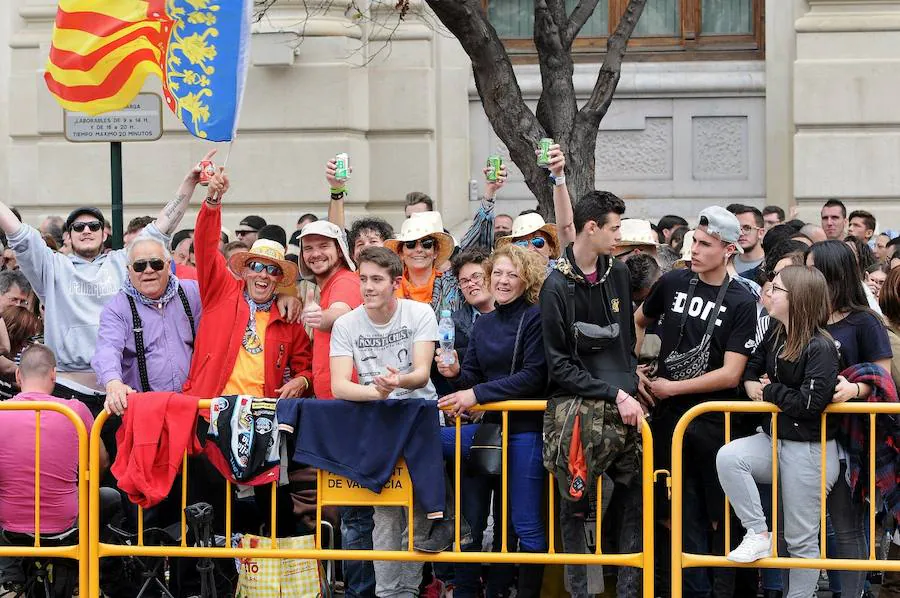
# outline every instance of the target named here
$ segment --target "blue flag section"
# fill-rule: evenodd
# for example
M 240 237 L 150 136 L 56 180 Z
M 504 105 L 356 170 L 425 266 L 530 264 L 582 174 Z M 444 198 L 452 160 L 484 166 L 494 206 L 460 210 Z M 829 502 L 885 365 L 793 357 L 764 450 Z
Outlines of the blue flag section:
M 235 136 L 246 80 L 250 47 L 250 23 L 253 0 L 166 0 L 166 11 L 173 22 L 165 60 L 164 94 L 169 105 L 191 134 L 207 141 L 231 141 Z

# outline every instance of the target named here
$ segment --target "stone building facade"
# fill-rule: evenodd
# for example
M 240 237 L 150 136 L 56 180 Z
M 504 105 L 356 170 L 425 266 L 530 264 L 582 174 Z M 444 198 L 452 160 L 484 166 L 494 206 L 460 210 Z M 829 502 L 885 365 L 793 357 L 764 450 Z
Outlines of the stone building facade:
M 837 197 L 900 225 L 900 209 L 895 201 L 900 187 L 900 102 L 895 101 L 900 69 L 900 0 L 747 0 L 760 29 L 755 52 L 669 52 L 626 63 L 613 107 L 602 124 L 597 150 L 597 184 L 628 199 L 630 214 L 656 218 L 666 213 L 692 214 L 709 203 L 798 204 L 802 217 L 814 218 L 824 197 Z M 398 22 L 392 3 L 372 4 L 361 18 L 351 0 L 279 0 L 254 29 L 252 58 L 239 135 L 227 162 L 234 181 L 225 223 L 234 226 L 243 215 L 257 213 L 290 229 L 300 213 L 326 214 L 328 198 L 323 163 L 337 152 L 348 151 L 354 168 L 347 219 L 367 212 L 400 223 L 404 194 L 415 189 L 434 196 L 449 228 L 458 231 L 474 208 L 482 162 L 499 147 L 477 98 L 466 55 L 418 1 L 404 21 Z M 56 8 L 52 0 L 9 0 L 0 9 L 0 153 L 0 195 L 33 222 L 48 214 L 66 214 L 75 204 L 109 205 L 109 150 L 106 144 L 72 144 L 63 139 L 62 112 L 48 93 L 41 77 Z M 189 136 L 171 114 L 166 114 L 164 138 L 151 142 L 125 145 L 125 218 L 154 213 L 173 193 L 187 165 L 204 154 L 205 144 Z M 517 54 L 516 67 L 525 98 L 535 103 L 541 86 L 537 67 L 524 52 Z M 501 198 L 500 210 L 512 213 L 535 205 L 515 171 Z M 586 53 L 576 66 L 575 87 L 581 98 L 588 96 L 599 64 Z M 679 34 L 691 46 L 690 17 L 681 14 Z M 709 7 L 743 0 L 692 0 Z M 145 90 L 158 91 L 159 82 L 149 80 Z M 658 5 L 686 0 L 649 0 Z

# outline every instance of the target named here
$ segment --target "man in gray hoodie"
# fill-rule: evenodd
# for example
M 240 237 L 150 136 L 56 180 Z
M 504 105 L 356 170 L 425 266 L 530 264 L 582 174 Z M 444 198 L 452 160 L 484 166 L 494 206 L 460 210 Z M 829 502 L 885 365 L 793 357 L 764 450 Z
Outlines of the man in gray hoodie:
M 65 233 L 70 239 L 72 253 L 68 255 L 54 252 L 46 246 L 39 231 L 19 221 L 8 207 L 0 201 L 0 227 L 7 235 L 10 247 L 15 252 L 20 268 L 45 306 L 44 327 L 45 344 L 55 352 L 58 365 L 56 396 L 82 399 L 95 411 L 102 406 L 102 391 L 91 368 L 102 308 L 118 291 L 126 278 L 126 253 L 124 249 L 103 253 L 105 219 L 100 210 L 93 207 L 78 208 L 71 213 L 65 223 Z M 169 235 L 176 229 L 185 213 L 191 196 L 199 180 L 199 166 L 194 166 L 185 177 L 174 198 L 161 210 L 156 220 L 145 228 L 142 234 L 156 238 L 168 245 Z M 204 159 L 210 159 L 216 150 L 211 150 Z

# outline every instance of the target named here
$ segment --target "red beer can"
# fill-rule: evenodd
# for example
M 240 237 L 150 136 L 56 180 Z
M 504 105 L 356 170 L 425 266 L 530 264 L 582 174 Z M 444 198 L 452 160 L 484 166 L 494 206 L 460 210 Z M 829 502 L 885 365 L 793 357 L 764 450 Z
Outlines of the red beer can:
M 201 160 L 199 164 L 200 169 L 199 176 L 199 184 L 203 186 L 208 186 L 212 177 L 215 175 L 215 166 L 211 160 Z

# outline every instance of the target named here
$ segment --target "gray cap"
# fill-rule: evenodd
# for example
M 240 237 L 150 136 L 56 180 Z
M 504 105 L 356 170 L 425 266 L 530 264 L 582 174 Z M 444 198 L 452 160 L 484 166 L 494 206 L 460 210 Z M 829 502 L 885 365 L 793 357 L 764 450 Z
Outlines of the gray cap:
M 706 227 L 705 232 L 710 235 L 718 238 L 725 243 L 734 245 L 737 253 L 744 253 L 738 242 L 741 232 L 741 226 L 736 216 L 724 208 L 719 206 L 710 206 L 701 211 L 699 217 L 699 226 Z

